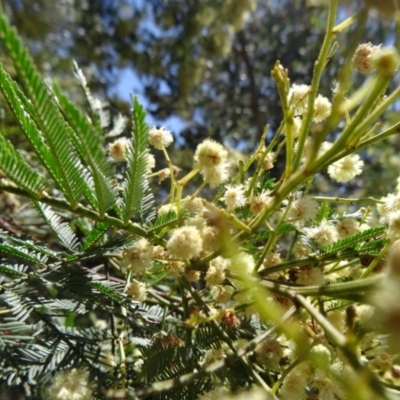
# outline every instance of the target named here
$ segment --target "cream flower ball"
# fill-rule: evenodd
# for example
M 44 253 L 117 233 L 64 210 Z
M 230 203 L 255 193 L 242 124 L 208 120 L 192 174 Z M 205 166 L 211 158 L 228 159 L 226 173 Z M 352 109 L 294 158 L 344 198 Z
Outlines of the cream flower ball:
M 192 226 L 184 226 L 173 231 L 173 232 L 166 246 L 169 253 L 172 257 L 182 258 L 186 259 L 190 259 L 195 257 L 199 255 L 202 250 L 203 244 L 203 240 L 200 232 L 196 227 Z
M 196 150 L 195 155 L 195 160 L 197 165 L 202 168 L 211 168 L 216 167 L 222 164 L 226 161 L 227 157 L 227 152 L 221 144 L 211 139 L 207 139 L 200 144 L 199 144 Z

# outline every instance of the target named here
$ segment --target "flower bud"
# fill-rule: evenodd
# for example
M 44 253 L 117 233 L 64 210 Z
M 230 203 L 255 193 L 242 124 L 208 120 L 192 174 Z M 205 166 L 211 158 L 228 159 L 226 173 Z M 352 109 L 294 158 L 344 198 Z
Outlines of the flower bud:
M 311 348 L 309 355 L 310 360 L 312 365 L 317 368 L 320 369 L 327 369 L 329 366 L 331 362 L 331 354 L 329 350 L 326 346 L 322 344 L 319 344 Z
M 376 54 L 373 58 L 373 65 L 377 70 L 379 74 L 386 78 L 390 79 L 397 69 L 400 63 L 400 59 L 399 55 L 397 51 L 394 47 L 389 47 L 382 50 Z

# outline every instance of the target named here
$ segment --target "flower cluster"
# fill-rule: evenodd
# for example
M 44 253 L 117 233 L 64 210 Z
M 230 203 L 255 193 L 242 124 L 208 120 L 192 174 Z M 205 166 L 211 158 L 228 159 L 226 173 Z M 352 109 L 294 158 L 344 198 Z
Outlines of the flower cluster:
M 90 400 L 92 397 L 92 391 L 89 380 L 89 371 L 74 368 L 70 370 L 64 370 L 57 373 L 53 378 L 50 383 L 43 391 L 42 395 L 44 400 Z
M 303 84 L 288 85 L 285 75 L 288 71 L 278 64 L 272 76 L 284 82 L 287 109 L 284 122 L 270 143 L 263 138 L 254 154 L 249 158 L 243 157 L 240 165 L 228 164 L 228 151 L 223 145 L 211 139 L 204 140 L 195 150 L 192 170 L 179 180 L 171 182 L 170 201 L 158 206 L 158 217 L 177 216 L 157 239 L 158 245 L 153 248 L 147 238 L 140 239 L 122 253 L 129 271 L 149 276 L 160 269 L 187 289 L 193 302 L 185 323 L 195 332 L 203 326 L 213 326 L 239 336 L 249 320 L 262 327 L 250 346 L 244 337 L 236 342 L 230 339 L 222 345 L 205 347 L 196 362 L 203 369 L 220 365 L 243 345 L 247 349 L 245 359 L 257 364 L 257 370 L 278 378 L 274 391 L 279 399 L 347 399 L 355 389 L 362 391 L 364 398 L 371 398 L 372 388 L 367 384 L 358 385 L 346 382 L 346 377 L 357 377 L 356 368 L 364 368 L 365 358 L 371 361 L 370 373 L 377 374 L 384 383 L 392 379 L 395 371 L 393 352 L 398 350 L 393 340 L 373 337 L 382 325 L 393 339 L 400 329 L 396 321 L 399 301 L 392 293 L 400 275 L 396 270 L 397 242 L 393 246 L 389 263 L 391 269 L 368 305 L 358 301 L 359 297 L 350 305 L 347 301 L 356 291 L 349 282 L 364 288 L 371 281 L 361 279 L 388 269 L 384 249 L 400 236 L 400 183 L 395 193 L 382 198 L 374 209 L 363 207 L 362 200 L 326 196 L 333 190 L 325 178 L 342 185 L 361 175 L 364 168 L 363 154 L 357 146 L 363 135 L 345 131 L 334 141 L 326 141 L 326 136 L 318 137 L 324 130 L 327 121 L 344 118 L 328 98 L 312 91 L 310 86 Z M 368 44 L 358 48 L 352 62 L 354 68 L 365 74 L 373 69 L 382 70 L 377 61 L 386 50 Z M 152 293 L 151 283 L 133 281 L 125 291 L 131 299 L 146 303 L 146 293 Z M 150 130 L 150 144 L 157 149 L 164 149 L 173 141 L 167 130 Z M 358 337 L 353 351 L 356 362 L 351 363 L 343 356 L 345 335 Z M 293 163 L 277 182 L 272 176 L 279 173 L 279 151 L 286 145 L 287 161 Z M 204 180 L 191 195 L 182 198 L 182 190 L 199 172 Z M 280 325 L 285 311 L 290 313 L 295 304 L 299 312 L 290 318 L 287 329 Z M 199 397 L 205 399 L 230 393 L 217 387 Z M 386 227 L 384 240 L 375 213 L 376 209 Z M 345 96 L 337 84 L 331 101 L 337 96 Z M 277 331 L 263 335 L 273 323 Z M 351 115 L 346 115 L 346 124 L 351 124 Z M 323 178 L 326 189 L 317 186 Z M 159 179 L 167 173 L 159 171 Z M 349 142 L 355 147 L 349 152 Z M 184 347 L 184 337 L 179 341 Z

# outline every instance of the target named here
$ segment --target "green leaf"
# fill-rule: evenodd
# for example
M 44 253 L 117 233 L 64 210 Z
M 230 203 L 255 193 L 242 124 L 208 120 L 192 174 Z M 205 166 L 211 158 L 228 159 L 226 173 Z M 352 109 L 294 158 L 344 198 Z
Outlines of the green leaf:
M 97 223 L 89 233 L 86 238 L 84 242 L 80 246 L 80 250 L 86 250 L 94 246 L 97 241 L 104 235 L 109 228 L 109 225 L 108 225 L 104 223 Z
M 125 224 L 129 223 L 130 219 L 140 212 L 142 219 L 148 212 L 153 209 L 153 197 L 149 190 L 148 182 L 146 177 L 147 171 L 147 160 L 148 128 L 145 122 L 145 111 L 136 98 L 133 99 L 133 132 L 132 143 L 128 148 L 128 162 L 125 181 L 123 187 L 123 219 Z
M 109 298 L 119 303 L 122 303 L 125 299 L 125 298 L 117 294 L 112 288 L 108 287 L 103 284 L 99 282 L 92 282 L 88 285 L 95 289 L 107 296 Z
M 348 238 L 342 239 L 331 245 L 322 247 L 320 250 L 322 254 L 342 252 L 349 249 L 355 249 L 359 250 L 369 248 L 367 249 L 375 248 L 375 249 L 381 245 L 381 243 L 377 246 L 374 242 L 382 238 L 381 237 L 385 232 L 387 228 L 384 225 L 379 227 L 371 228 L 364 231 L 360 232 L 355 235 Z
M 46 185 L 44 179 L 38 174 L 32 171 L 32 169 L 26 162 L 20 153 L 14 149 L 11 143 L 0 134 L 0 169 L 6 174 L 7 178 L 11 180 L 19 187 L 30 193 L 34 198 L 40 198 Z
M 78 239 L 75 234 L 70 227 L 68 223 L 62 221 L 60 217 L 47 205 L 34 201 L 33 203 L 49 226 L 54 232 L 58 238 L 65 247 L 71 251 L 75 251 L 78 246 Z
M 26 274 L 24 272 L 27 268 L 27 266 L 23 265 L 12 265 L 14 266 L 8 265 L 4 265 L 0 264 L 0 273 L 2 273 L 19 277 L 24 277 Z
M 50 94 L 48 88 L 37 71 L 27 50 L 23 45 L 16 32 L 10 25 L 4 14 L 0 12 L 0 33 L 4 44 L 13 62 L 26 96 L 33 105 L 28 110 L 43 135 L 44 141 L 51 155 L 42 153 L 43 145 L 35 148 L 40 158 L 46 160 L 45 165 L 60 187 L 64 195 L 74 209 L 89 187 L 87 175 L 68 135 L 67 125 L 59 111 L 54 99 Z M 17 118 L 21 116 L 21 112 L 15 109 L 15 101 L 13 109 Z M 2 88 L 9 102 L 10 91 Z M 20 95 L 16 90 L 13 94 Z M 19 108 L 25 109 L 20 104 Z
M 24 107 L 22 103 L 29 103 L 25 96 L 20 92 L 16 84 L 3 69 L 0 63 L 0 87 L 4 94 L 17 120 L 27 137 L 40 160 L 56 183 L 57 182 L 61 186 L 61 175 L 57 165 L 55 164 L 49 148 L 45 143 L 43 137 L 29 114 Z
M 34 264 L 39 264 L 43 263 L 43 259 L 42 259 L 37 255 L 33 253 L 29 253 L 26 249 L 21 247 L 15 246 L 11 244 L 0 243 L 0 252 L 3 252 L 13 257 L 16 257 L 33 263 Z
M 19 246 L 19 248 L 25 248 L 27 252 L 36 253 L 41 255 L 43 260 L 45 259 L 60 260 L 57 254 L 49 250 L 45 247 L 43 247 L 25 238 L 21 239 L 10 235 L 4 231 L 0 231 L 0 239 L 2 239 L 4 243 L 7 243 Z
M 91 124 L 86 116 L 71 102 L 66 97 L 58 86 L 54 85 L 54 89 L 56 93 L 60 106 L 68 122 L 73 129 L 68 131 L 71 139 L 81 158 L 85 160 L 91 172 L 97 199 L 99 212 L 102 215 L 111 208 L 116 208 L 117 212 L 120 210 L 117 206 L 116 195 L 110 181 L 115 178 L 115 171 L 113 166 L 107 159 L 104 149 L 104 142 L 103 138 L 96 128 Z
M 250 239 L 251 242 L 264 241 L 268 239 L 270 235 L 270 231 L 264 230 L 260 230 L 259 232 L 251 236 Z M 296 231 L 297 229 L 295 226 L 289 223 L 283 223 L 279 228 L 277 234 L 280 235 L 285 235 L 293 231 Z
M 177 223 L 178 219 L 177 215 L 173 210 L 169 210 L 166 214 L 158 215 L 154 222 L 150 223 L 148 223 L 150 229 L 150 233 L 152 231 L 158 230 L 167 226 L 173 225 Z M 184 209 L 183 211 L 182 218 L 185 218 L 186 214 L 187 214 Z

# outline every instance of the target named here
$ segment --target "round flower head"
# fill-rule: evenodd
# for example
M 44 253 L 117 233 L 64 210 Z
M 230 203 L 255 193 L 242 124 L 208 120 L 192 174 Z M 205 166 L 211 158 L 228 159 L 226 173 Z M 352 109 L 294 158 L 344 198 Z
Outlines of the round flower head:
M 113 160 L 117 162 L 122 162 L 127 161 L 127 156 L 126 152 L 127 148 L 127 140 L 123 138 L 117 140 L 109 145 L 108 151 Z
M 230 258 L 230 263 L 228 263 L 229 267 L 230 268 L 237 271 L 252 273 L 254 271 L 255 267 L 255 262 L 253 256 L 247 253 L 243 252 L 238 252 L 231 260 Z
M 288 214 L 288 219 L 295 221 L 303 221 L 311 219 L 315 219 L 317 215 L 319 206 L 318 207 L 318 202 L 308 197 L 297 199 L 292 202 Z
M 386 222 L 390 213 L 400 210 L 400 193 L 394 194 L 389 193 L 388 195 L 380 199 L 384 202 L 377 205 L 377 209 L 379 214 L 380 214 L 382 221 Z
M 302 159 L 305 160 L 309 159 L 312 153 L 314 146 L 314 139 L 311 137 L 307 137 L 305 143 L 302 154 Z M 321 143 L 321 144 L 318 151 L 318 157 L 319 157 L 326 153 L 333 145 L 333 143 L 326 141 L 325 141 Z M 299 151 L 298 150 L 298 146 L 296 142 L 295 147 L 295 152 Z
M 264 259 L 263 264 L 262 264 L 264 268 L 267 268 L 283 262 L 283 260 L 280 254 L 275 252 L 269 252 Z
M 184 273 L 185 271 L 185 265 L 183 262 L 177 261 L 172 261 L 167 264 L 167 268 L 171 273 L 173 276 L 178 277 Z
M 127 290 L 127 295 L 131 297 L 133 301 L 134 300 L 141 302 L 145 301 L 146 297 L 146 287 L 145 283 L 141 282 L 132 282 L 129 286 Z
M 209 184 L 211 188 L 214 188 L 218 186 L 227 180 L 229 177 L 227 165 L 226 163 L 217 166 L 208 168 L 208 167 L 203 169 L 202 172 L 203 177 L 205 182 Z
M 227 185 L 225 193 L 223 197 L 223 201 L 226 203 L 228 211 L 232 211 L 236 209 L 245 205 L 246 199 L 244 193 L 244 189 L 242 185 L 235 186 Z
M 301 242 L 296 242 L 296 243 L 293 247 L 293 253 L 296 258 L 304 258 L 308 256 L 308 255 L 312 253 L 312 249 L 308 246 L 305 244 Z
M 158 183 L 160 183 L 169 177 L 170 177 L 170 169 L 168 168 L 164 168 L 158 172 Z
M 306 230 L 308 236 L 312 239 L 318 244 L 322 246 L 329 245 L 337 241 L 338 237 L 338 233 L 335 226 L 325 220 L 322 220 L 320 225 L 314 228 L 310 228 Z
M 133 244 L 130 248 L 126 249 L 123 253 L 123 262 L 127 268 L 131 270 L 136 273 L 141 273 L 145 272 L 147 268 L 150 264 L 152 260 L 153 254 L 153 246 L 145 238 L 141 238 Z
M 279 392 L 279 399 L 292 400 L 305 400 L 309 398 L 307 393 L 305 389 L 307 385 L 308 376 L 299 368 L 294 368 L 286 375 L 281 386 Z
M 225 303 L 231 300 L 233 294 L 235 290 L 232 286 L 215 286 L 214 295 L 215 299 L 217 303 Z
M 274 338 L 267 338 L 259 344 L 256 347 L 254 351 L 257 361 L 269 369 L 277 370 L 281 368 L 279 368 L 279 363 L 283 355 L 283 350 L 279 341 Z
M 225 308 L 224 313 L 221 317 L 221 322 L 225 325 L 226 329 L 230 329 L 237 328 L 241 323 L 240 319 L 237 316 L 234 309 L 226 309 Z
M 333 143 L 331 142 L 326 141 L 322 142 L 318 152 L 318 155 L 319 157 L 326 153 L 330 150 L 333 145 Z
M 376 54 L 380 52 L 380 46 L 375 46 L 370 43 L 366 43 L 358 46 L 352 59 L 352 63 L 353 69 L 355 69 L 361 73 L 365 75 L 370 73 L 375 69 L 372 62 L 373 58 Z
M 155 166 L 155 158 L 153 154 L 148 153 L 147 155 L 146 153 L 146 167 L 147 173 L 150 173 Z
M 173 141 L 173 137 L 170 131 L 167 130 L 163 127 L 159 128 L 153 127 L 153 128 L 149 130 L 149 143 L 155 148 L 161 151 L 164 147 L 168 147 Z
M 257 196 L 251 198 L 250 201 L 250 210 L 254 216 L 258 215 L 261 211 L 269 205 L 272 199 L 273 198 L 269 196 L 270 191 L 263 191 L 262 193 Z
M 202 231 L 203 245 L 203 249 L 206 251 L 216 251 L 220 246 L 220 239 L 221 233 L 216 227 L 208 226 Z
M 324 282 L 324 275 L 321 269 L 321 268 L 316 267 L 307 265 L 302 267 L 301 267 L 297 273 L 296 274 L 296 283 L 304 285 L 322 285 Z
M 199 232 L 203 233 L 207 226 L 207 223 L 205 219 L 201 216 L 193 216 L 195 217 L 187 218 L 184 223 L 186 227 L 187 226 L 191 226 L 196 227 L 199 231 Z
M 167 244 L 167 249 L 170 255 L 173 257 L 188 259 L 198 256 L 202 250 L 203 242 L 201 235 L 198 229 L 192 226 L 185 226 L 174 230 Z
M 361 305 L 357 305 L 356 308 L 356 312 L 358 325 L 362 327 L 366 327 L 371 323 L 374 313 L 375 310 L 373 306 L 367 304 L 363 304 Z
M 318 95 L 315 100 L 314 107 L 314 111 L 313 120 L 318 123 L 323 121 L 327 119 L 330 116 L 332 108 L 332 105 L 328 98 L 325 97 L 321 95 Z
M 44 400 L 88 400 L 92 399 L 92 391 L 90 388 L 88 380 L 89 378 L 89 372 L 81 369 L 74 369 L 57 372 L 47 387 L 43 391 L 42 396 Z
M 312 380 L 311 388 L 319 392 L 319 398 L 324 399 L 331 399 L 333 400 L 338 398 L 336 395 L 342 390 L 338 389 L 336 384 L 327 374 L 318 370 Z M 342 399 L 342 396 L 338 397 Z M 361 397 L 364 398 L 366 397 Z
M 184 272 L 184 275 L 186 279 L 190 282 L 194 282 L 199 280 L 200 278 L 200 271 L 198 271 L 186 269 Z
M 272 169 L 274 165 L 274 161 L 275 153 L 271 152 L 270 151 L 264 159 L 262 164 L 262 168 L 267 171 Z
M 359 225 L 357 220 L 351 217 L 347 217 L 338 222 L 337 227 L 336 227 L 340 238 L 344 238 L 352 236 L 356 234 L 359 230 Z
M 192 198 L 188 196 L 182 200 L 182 207 L 189 212 L 192 213 L 202 214 L 204 209 L 203 201 L 201 198 L 197 197 Z
M 338 182 L 347 182 L 354 178 L 362 173 L 362 169 L 364 165 L 364 163 L 357 154 L 353 154 L 345 157 L 335 162 L 328 167 L 328 173 L 331 178 Z
M 310 90 L 310 86 L 303 84 L 293 84 L 290 89 L 288 95 L 288 101 L 291 106 L 295 109 L 298 114 L 303 114 L 305 111 L 307 107 L 307 98 Z
M 225 260 L 221 257 L 217 257 L 210 262 L 210 265 L 208 269 L 206 274 L 206 278 L 205 278 L 207 286 L 213 286 L 222 284 L 225 279 L 226 260 Z
M 210 168 L 218 166 L 222 164 L 226 161 L 227 156 L 227 152 L 222 145 L 211 139 L 207 139 L 198 146 L 195 153 L 195 160 L 197 165 L 202 168 Z

